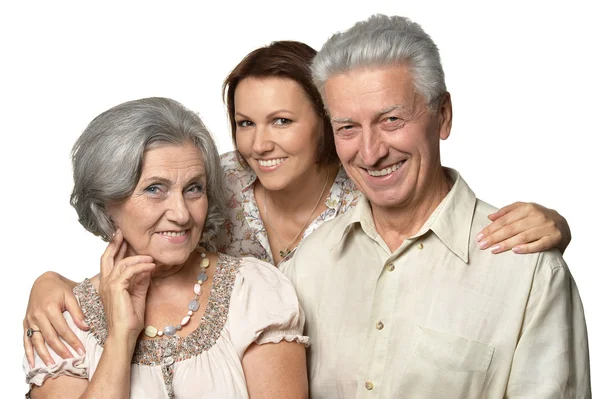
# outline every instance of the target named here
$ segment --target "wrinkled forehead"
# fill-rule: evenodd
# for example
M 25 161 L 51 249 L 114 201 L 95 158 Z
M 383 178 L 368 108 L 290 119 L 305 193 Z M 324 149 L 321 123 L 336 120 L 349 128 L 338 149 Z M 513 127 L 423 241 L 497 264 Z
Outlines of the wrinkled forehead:
M 364 117 L 366 113 L 380 113 L 395 109 L 410 112 L 423 103 L 425 99 L 416 92 L 410 70 L 407 65 L 386 66 L 363 68 L 355 68 L 345 72 L 332 75 L 325 84 L 324 95 L 331 121 L 346 118 L 355 118 L 359 113 Z

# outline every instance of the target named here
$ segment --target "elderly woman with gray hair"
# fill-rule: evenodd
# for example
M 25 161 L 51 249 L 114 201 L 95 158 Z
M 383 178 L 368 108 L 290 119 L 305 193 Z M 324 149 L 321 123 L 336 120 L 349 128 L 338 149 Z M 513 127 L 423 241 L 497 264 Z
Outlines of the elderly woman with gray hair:
M 148 98 L 118 105 L 96 117 L 77 140 L 72 153 L 74 185 L 71 201 L 83 226 L 109 243 L 101 259 L 100 274 L 79 284 L 74 291 L 91 329 L 82 332 L 65 312 L 68 325 L 84 345 L 85 351 L 63 360 L 50 349 L 54 364 L 47 365 L 37 356 L 33 366 L 23 360 L 32 398 L 57 397 L 148 398 L 307 397 L 305 346 L 308 339 L 302 335 L 304 316 L 291 283 L 272 265 L 253 258 L 237 258 L 208 251 L 198 245 L 203 235 L 213 234 L 223 221 L 226 208 L 222 173 L 215 144 L 199 117 L 171 99 Z M 40 334 L 30 331 L 33 340 Z

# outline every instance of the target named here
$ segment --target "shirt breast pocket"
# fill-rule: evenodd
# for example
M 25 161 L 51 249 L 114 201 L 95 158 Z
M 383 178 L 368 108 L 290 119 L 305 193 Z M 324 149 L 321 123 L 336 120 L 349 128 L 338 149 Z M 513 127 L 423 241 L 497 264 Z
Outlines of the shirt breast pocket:
M 458 336 L 432 330 L 422 327 L 418 327 L 416 345 L 407 362 L 407 367 L 400 380 L 398 397 L 415 399 L 438 398 L 480 398 L 486 376 L 494 351 L 494 347 L 488 344 L 471 340 Z

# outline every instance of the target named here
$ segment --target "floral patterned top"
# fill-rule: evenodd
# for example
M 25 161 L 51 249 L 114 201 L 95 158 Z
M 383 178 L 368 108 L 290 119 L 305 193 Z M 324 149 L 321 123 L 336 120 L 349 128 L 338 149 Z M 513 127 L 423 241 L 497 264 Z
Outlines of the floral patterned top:
M 221 154 L 221 164 L 225 175 L 228 212 L 228 218 L 223 227 L 217 235 L 215 240 L 216 250 L 234 256 L 251 256 L 272 264 L 275 264 L 265 227 L 258 208 L 253 189 L 257 176 L 250 168 L 240 163 L 236 151 Z M 354 207 L 361 194 L 341 166 L 326 200 L 327 209 L 311 222 L 304 232 L 300 243 L 317 228 L 327 221 L 332 219 Z M 278 267 L 289 261 L 295 253 L 295 248 L 277 265 Z

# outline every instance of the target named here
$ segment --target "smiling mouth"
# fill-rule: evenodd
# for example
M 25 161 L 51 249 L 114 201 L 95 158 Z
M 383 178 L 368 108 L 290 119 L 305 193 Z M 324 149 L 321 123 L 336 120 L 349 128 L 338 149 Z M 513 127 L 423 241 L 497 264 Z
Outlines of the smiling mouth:
M 163 231 L 158 233 L 158 234 L 169 237 L 177 237 L 185 235 L 189 230 L 185 230 L 181 231 Z
M 402 166 L 405 161 L 402 161 L 389 167 L 378 170 L 372 170 L 368 169 L 366 170 L 367 172 L 370 176 L 379 177 L 388 175 L 395 171 L 396 171 Z
M 260 166 L 267 167 L 277 166 L 278 165 L 284 162 L 284 161 L 288 159 L 284 157 L 285 158 L 281 158 L 266 160 L 260 160 L 262 159 L 257 160 Z

